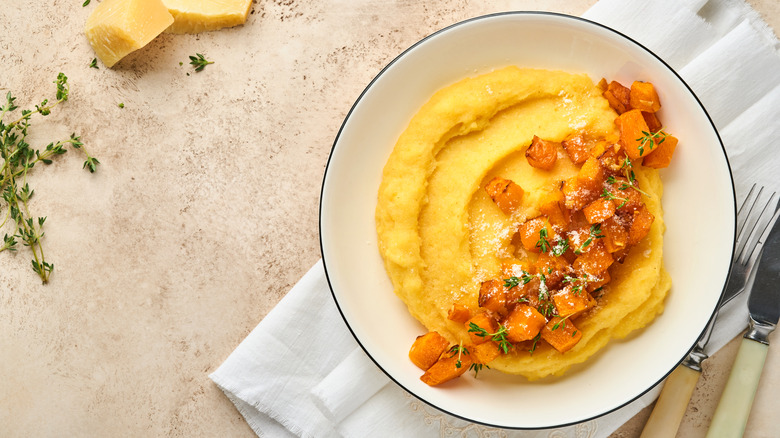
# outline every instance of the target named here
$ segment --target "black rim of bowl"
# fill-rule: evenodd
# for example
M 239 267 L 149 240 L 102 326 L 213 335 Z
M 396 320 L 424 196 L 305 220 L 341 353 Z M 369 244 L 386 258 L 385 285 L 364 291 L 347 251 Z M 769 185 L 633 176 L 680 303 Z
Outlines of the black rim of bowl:
M 426 41 L 450 30 L 468 23 L 504 16 L 548 16 L 584 22 L 613 33 L 640 48 L 658 60 L 683 84 L 693 97 L 708 120 L 716 136 L 725 160 L 731 181 L 734 221 L 735 225 L 732 242 L 736 240 L 736 192 L 732 170 L 723 142 L 709 114 L 694 91 L 672 67 L 658 55 L 634 39 L 612 28 L 585 18 L 559 13 L 543 11 L 508 11 L 479 16 L 464 20 L 445 27 L 423 38 L 405 50 L 388 63 L 369 83 L 363 90 L 353 104 L 341 125 L 333 143 L 325 168 L 320 196 L 319 221 L 319 232 L 320 247 L 325 275 L 332 296 L 341 316 L 354 339 L 376 366 L 393 382 L 405 391 L 424 403 L 442 412 L 462 420 L 490 427 L 519 430 L 540 430 L 564 427 L 582 423 L 598 418 L 623 408 L 644 395 L 660 383 L 681 363 L 696 344 L 706 328 L 706 324 L 684 356 L 677 361 L 674 367 L 666 372 L 662 378 L 631 399 L 609 410 L 578 421 L 540 427 L 510 426 L 494 424 L 447 411 L 426 400 L 400 383 L 371 355 L 353 330 L 342 310 L 334 290 L 327 267 L 322 237 L 323 196 L 333 154 L 346 124 L 359 102 L 360 103 L 367 92 L 382 75 L 409 52 Z M 727 276 L 719 296 L 722 297 L 728 280 Z M 717 304 L 709 319 L 714 317 L 718 308 Z M 732 254 L 729 260 L 733 259 L 735 247 L 732 243 Z

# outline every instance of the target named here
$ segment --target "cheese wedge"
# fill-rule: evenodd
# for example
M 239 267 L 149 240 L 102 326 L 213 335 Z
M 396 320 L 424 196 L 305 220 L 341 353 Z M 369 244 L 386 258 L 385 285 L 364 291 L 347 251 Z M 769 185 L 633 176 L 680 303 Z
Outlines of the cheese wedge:
M 86 35 L 96 54 L 107 67 L 111 67 L 128 54 L 143 47 L 172 24 L 175 20 L 161 0 L 103 0 L 92 12 L 86 21 L 85 30 Z
M 174 18 L 174 24 L 168 28 L 166 32 L 175 33 L 195 33 L 239 25 L 245 22 L 249 13 L 252 0 L 162 0 Z

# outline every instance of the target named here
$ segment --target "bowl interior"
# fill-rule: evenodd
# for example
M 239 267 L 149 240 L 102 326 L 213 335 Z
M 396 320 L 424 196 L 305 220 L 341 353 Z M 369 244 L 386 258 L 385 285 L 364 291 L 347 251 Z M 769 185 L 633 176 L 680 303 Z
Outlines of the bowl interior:
M 474 422 L 509 428 L 546 428 L 579 422 L 610 412 L 639 397 L 666 376 L 690 350 L 713 313 L 726 280 L 733 247 L 735 223 L 735 207 L 733 183 L 725 153 L 714 126 L 696 97 L 681 79 L 655 55 L 615 31 L 579 18 L 543 13 L 508 13 L 476 18 L 445 29 L 414 45 L 388 65 L 364 91 L 347 117 L 333 147 L 322 189 L 320 226 L 323 258 L 334 298 L 354 336 L 374 361 L 404 389 L 439 409 Z M 558 378 L 529 383 L 523 378 L 487 371 L 475 379 L 469 374 L 446 388 L 430 388 L 419 380 L 420 372 L 407 358 L 413 338 L 425 332 L 393 292 L 377 248 L 374 213 L 382 169 L 396 141 L 410 119 L 435 91 L 460 79 L 509 65 L 587 73 L 596 82 L 602 77 L 628 84 L 637 79 L 654 83 L 664 104 L 660 114 L 666 129 L 681 140 L 672 165 L 661 172 L 665 185 L 663 203 L 667 225 L 664 248 L 665 266 L 672 276 L 673 286 L 663 314 L 647 328 L 625 340 L 614 341 L 585 364 Z

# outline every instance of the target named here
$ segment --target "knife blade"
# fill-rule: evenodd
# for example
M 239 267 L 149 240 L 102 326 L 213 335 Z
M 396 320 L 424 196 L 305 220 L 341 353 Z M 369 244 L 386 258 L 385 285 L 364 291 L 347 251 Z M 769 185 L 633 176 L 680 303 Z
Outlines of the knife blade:
M 759 260 L 748 301 L 749 321 L 748 329 L 742 340 L 731 372 L 707 433 L 707 438 L 742 437 L 747 423 L 755 394 L 767 355 L 769 344 L 768 336 L 775 328 L 780 318 L 780 224 L 776 214 L 773 218 L 774 223 L 764 242 L 763 252 Z

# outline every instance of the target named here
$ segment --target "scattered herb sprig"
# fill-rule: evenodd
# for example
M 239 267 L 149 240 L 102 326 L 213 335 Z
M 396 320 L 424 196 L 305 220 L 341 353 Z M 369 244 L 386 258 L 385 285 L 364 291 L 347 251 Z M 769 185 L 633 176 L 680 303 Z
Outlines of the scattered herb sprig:
M 507 330 L 505 326 L 499 324 L 499 330 L 495 333 L 490 333 L 486 330 L 473 322 L 470 322 L 468 332 L 483 338 L 488 337 L 493 341 L 497 342 L 504 354 L 507 354 L 512 344 L 506 339 Z
M 660 145 L 665 139 L 667 135 L 663 130 L 660 130 L 654 133 L 646 131 L 642 131 L 643 136 L 635 140 L 641 143 L 638 147 L 638 149 L 641 157 L 644 152 L 645 146 L 648 146 L 651 151 L 656 145 L 656 144 Z
M 32 215 L 28 204 L 35 192 L 30 187 L 26 177 L 37 163 L 51 164 L 56 156 L 66 153 L 68 145 L 72 148 L 81 150 L 87 158 L 82 167 L 94 173 L 99 163 L 98 159 L 89 155 L 79 137 L 75 133 L 66 139 L 50 143 L 41 149 L 36 149 L 26 141 L 34 113 L 43 116 L 49 115 L 54 107 L 69 99 L 69 87 L 66 74 L 59 73 L 55 81 L 56 88 L 55 101 L 51 103 L 46 98 L 35 106 L 35 110 L 21 110 L 20 117 L 10 122 L 5 122 L 5 117 L 18 109 L 15 98 L 9 90 L 0 111 L 0 191 L 3 197 L 0 206 L 0 229 L 13 225 L 12 234 L 5 233 L 0 251 L 16 251 L 19 240 L 32 251 L 32 267 L 45 285 L 54 269 L 54 264 L 46 261 L 42 240 L 45 233 L 43 229 L 46 217 Z
M 195 72 L 199 72 L 203 70 L 207 65 L 215 63 L 212 61 L 208 61 L 203 54 L 197 53 L 193 56 L 189 56 L 190 61 L 190 65 L 195 66 Z

